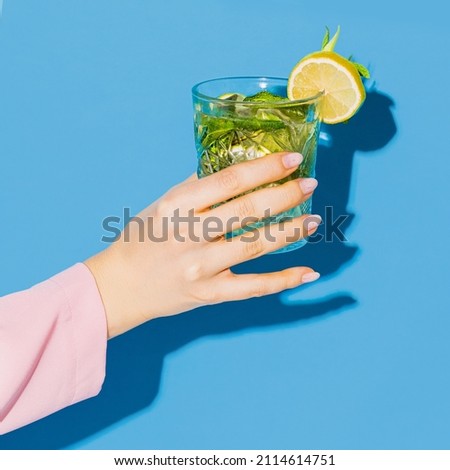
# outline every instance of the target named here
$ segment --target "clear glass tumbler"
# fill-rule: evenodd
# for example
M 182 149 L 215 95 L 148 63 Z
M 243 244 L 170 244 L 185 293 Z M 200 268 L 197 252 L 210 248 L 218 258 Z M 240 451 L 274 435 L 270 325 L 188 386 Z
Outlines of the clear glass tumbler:
M 198 176 L 204 177 L 232 165 L 245 161 L 263 157 L 271 153 L 283 151 L 298 151 L 305 157 L 299 168 L 286 178 L 266 186 L 274 186 L 299 177 L 313 177 L 315 173 L 315 164 L 320 124 L 318 106 L 320 102 L 321 94 L 302 100 L 291 101 L 286 98 L 287 79 L 281 78 L 251 77 L 234 77 L 209 80 L 195 85 L 192 90 L 194 107 L 195 140 L 198 158 Z M 287 211 L 269 217 L 250 225 L 250 228 L 257 228 L 269 223 L 277 223 L 283 220 L 311 213 L 311 198 L 302 204 Z M 288 245 L 275 253 L 293 250 L 304 245 L 307 240 L 301 240 Z M 244 231 L 238 230 L 229 235 L 234 236 Z

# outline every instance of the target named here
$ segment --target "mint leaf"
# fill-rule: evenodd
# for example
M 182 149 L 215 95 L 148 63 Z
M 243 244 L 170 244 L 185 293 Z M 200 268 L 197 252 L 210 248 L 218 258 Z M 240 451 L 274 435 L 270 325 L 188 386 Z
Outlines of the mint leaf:
M 321 49 L 324 50 L 325 46 L 328 44 L 330 35 L 329 34 L 329 29 L 326 25 L 325 29 L 326 28 L 324 37 L 323 37 Z
M 360 63 L 352 62 L 355 67 L 360 75 L 365 78 L 368 79 L 370 78 L 370 73 L 368 69 Z
M 337 41 L 339 37 L 340 31 L 340 27 L 338 24 L 337 30 L 335 34 L 331 39 L 322 49 L 324 51 L 333 51 Z
M 267 103 L 274 102 L 289 101 L 289 99 L 272 93 L 266 90 L 264 90 L 254 95 L 245 97 L 243 101 L 246 102 L 269 102 Z

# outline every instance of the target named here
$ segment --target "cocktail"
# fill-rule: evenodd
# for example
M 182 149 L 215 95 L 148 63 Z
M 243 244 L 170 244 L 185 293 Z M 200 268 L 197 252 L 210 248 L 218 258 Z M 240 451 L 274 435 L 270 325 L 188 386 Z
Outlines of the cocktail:
M 245 161 L 263 157 L 271 153 L 287 151 L 300 152 L 303 156 L 302 164 L 289 177 L 269 185 L 278 185 L 292 179 L 314 176 L 320 121 L 332 124 L 346 121 L 355 114 L 364 101 L 365 93 L 360 75 L 368 77 L 368 71 L 361 65 L 344 58 L 333 51 L 339 34 L 339 28 L 333 38 L 329 39 L 328 28 L 322 44 L 322 50 L 307 56 L 298 63 L 291 72 L 289 79 L 261 77 L 240 77 L 213 79 L 199 83 L 193 89 L 195 136 L 198 159 L 198 177 L 204 177 L 230 166 Z M 264 219 L 245 224 L 245 228 L 233 231 L 229 236 L 236 236 L 244 231 L 311 213 L 311 198 L 298 206 L 278 214 L 267 214 Z M 276 252 L 289 251 L 303 246 L 307 240 L 299 240 Z
M 200 83 L 193 88 L 195 133 L 198 160 L 198 176 L 203 177 L 244 161 L 263 157 L 271 153 L 286 151 L 293 151 L 301 153 L 304 159 L 298 169 L 288 177 L 270 185 L 281 184 L 291 179 L 314 176 L 318 136 L 320 123 L 318 109 L 322 93 L 318 92 L 310 98 L 292 101 L 287 98 L 287 80 L 280 78 L 252 77 L 239 77 L 212 80 Z M 268 214 L 263 220 L 249 224 L 250 229 L 311 213 L 311 198 L 300 205 L 280 214 Z M 291 250 L 304 245 L 305 239 L 286 246 L 283 251 Z M 234 235 L 241 233 L 242 229 L 232 233 Z

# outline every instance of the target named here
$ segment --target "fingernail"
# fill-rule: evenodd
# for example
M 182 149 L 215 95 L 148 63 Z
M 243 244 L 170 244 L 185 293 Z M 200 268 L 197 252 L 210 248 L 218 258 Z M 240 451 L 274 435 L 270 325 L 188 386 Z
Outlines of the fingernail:
M 318 215 L 309 215 L 305 220 L 306 227 L 308 232 L 310 232 L 314 230 L 319 226 L 322 221 L 322 218 Z
M 299 184 L 302 191 L 304 195 L 311 193 L 312 193 L 317 186 L 318 185 L 318 181 L 314 178 L 305 178 L 300 180 Z
M 300 164 L 303 160 L 303 156 L 299 153 L 287 153 L 289 154 L 285 154 L 282 158 L 282 161 L 285 168 L 290 169 L 299 166 Z
M 305 274 L 302 277 L 302 282 L 305 283 L 312 282 L 316 280 L 320 277 L 320 274 L 317 272 L 313 272 Z

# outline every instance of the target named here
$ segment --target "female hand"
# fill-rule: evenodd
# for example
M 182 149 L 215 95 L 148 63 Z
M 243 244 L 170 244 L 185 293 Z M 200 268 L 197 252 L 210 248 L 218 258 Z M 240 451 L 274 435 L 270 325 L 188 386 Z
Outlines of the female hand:
M 268 210 L 274 215 L 295 206 L 309 198 L 317 185 L 317 181 L 312 178 L 292 180 L 276 187 L 266 188 L 242 195 L 253 188 L 284 178 L 293 172 L 302 161 L 302 155 L 294 153 L 278 153 L 233 166 L 199 180 L 194 175 L 170 190 L 131 221 L 116 242 L 86 262 L 96 280 L 106 311 L 109 337 L 113 337 L 154 318 L 176 314 L 204 305 L 271 294 L 317 279 L 319 275 L 308 267 L 294 267 L 274 273 L 236 275 L 230 270 L 232 266 L 268 253 L 314 233 L 321 221 L 320 215 L 307 215 L 279 224 L 275 224 L 231 238 L 223 237 L 226 233 L 265 217 Z M 219 206 L 214 205 L 224 201 L 229 201 Z

